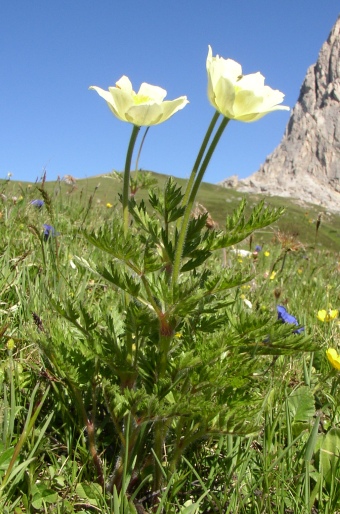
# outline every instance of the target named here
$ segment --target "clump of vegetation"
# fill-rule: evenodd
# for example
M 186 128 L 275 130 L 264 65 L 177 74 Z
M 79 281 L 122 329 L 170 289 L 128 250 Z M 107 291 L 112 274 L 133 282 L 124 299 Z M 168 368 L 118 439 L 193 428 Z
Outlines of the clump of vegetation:
M 15 185 L 3 185 L 1 211 L 1 333 L 2 353 L 1 376 L 1 504 L 4 512 L 114 512 L 114 501 L 121 509 L 174 512 L 197 505 L 198 512 L 276 512 L 280 508 L 293 512 L 307 511 L 336 512 L 338 499 L 338 392 L 339 372 L 327 362 L 326 349 L 338 349 L 339 255 L 300 243 L 272 227 L 273 239 L 263 245 L 262 228 L 251 235 L 246 223 L 255 223 L 266 211 L 260 205 L 248 222 L 243 216 L 244 202 L 228 219 L 228 232 L 206 227 L 207 213 L 190 222 L 181 280 L 170 289 L 172 252 L 182 193 L 171 179 L 163 191 L 150 193 L 150 201 L 157 214 L 149 215 L 144 201 L 130 200 L 131 236 L 121 239 L 122 221 L 118 211 L 85 198 L 76 202 L 63 184 L 54 196 L 38 186 L 19 188 L 16 203 L 6 189 Z M 277 304 L 298 321 L 298 326 L 278 320 Z M 38 197 L 45 197 L 45 205 L 38 208 L 30 202 Z
M 98 184 L 87 197 L 70 178 L 48 185 L 44 176 L 40 184 L 23 186 L 4 181 L 1 192 L 0 239 L 1 280 L 0 333 L 2 360 L 0 371 L 1 402 L 0 413 L 0 505 L 3 513 L 182 513 L 330 513 L 339 510 L 339 465 L 340 433 L 338 427 L 339 378 L 338 255 L 317 246 L 324 226 L 318 216 L 310 245 L 276 226 L 285 209 L 260 202 L 248 207 L 244 197 L 226 216 L 223 223 L 216 221 L 213 209 L 196 202 L 203 176 L 229 118 L 219 108 L 213 117 L 185 189 L 169 178 L 157 189 L 152 176 L 140 171 L 131 174 L 131 160 L 140 128 L 134 121 L 124 172 L 120 177 L 123 184 L 119 205 L 113 195 L 98 203 Z M 130 121 L 130 107 L 136 120 L 148 119 L 150 126 L 159 122 L 160 112 L 165 119 L 185 105 L 186 97 L 169 102 L 167 110 L 159 100 L 159 88 L 145 84 L 149 94 L 132 92 L 128 78 L 122 76 L 115 94 L 123 96 L 118 115 L 107 94 L 98 88 L 117 116 Z M 230 107 L 234 119 L 250 122 L 277 108 L 282 94 L 267 88 L 267 103 L 249 101 Z M 238 73 L 234 93 L 253 96 L 248 89 L 253 79 L 258 91 L 258 74 L 243 81 Z M 218 91 L 215 74 L 209 90 L 210 101 L 219 107 Z M 207 66 L 209 76 L 217 61 L 209 50 Z M 139 194 L 148 189 L 147 198 Z

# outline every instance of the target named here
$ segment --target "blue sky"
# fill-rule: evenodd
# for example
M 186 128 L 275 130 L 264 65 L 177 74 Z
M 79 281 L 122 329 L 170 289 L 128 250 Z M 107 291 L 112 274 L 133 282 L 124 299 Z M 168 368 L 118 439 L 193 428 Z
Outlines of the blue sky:
M 123 169 L 131 129 L 130 125 L 117 120 L 96 92 L 87 90 L 91 84 L 105 89 L 126 74 L 137 91 L 142 81 L 161 86 L 168 91 L 168 100 L 185 94 L 191 103 L 165 123 L 149 130 L 140 160 L 140 167 L 180 177 L 188 177 L 203 137 L 214 112 L 206 97 L 206 73 L 205 64 L 209 43 L 216 54 L 239 61 L 245 74 L 260 71 L 266 78 L 266 84 L 285 93 L 284 105 L 294 106 L 308 67 L 316 61 L 320 49 L 340 13 L 339 0 L 286 0 L 279 2 L 272 0 L 143 0 L 2 0 L 0 7 L 0 178 L 5 178 L 10 171 L 16 180 L 36 180 L 46 168 L 48 181 L 67 174 L 82 178 Z M 252 174 L 281 141 L 290 113 L 277 111 L 254 123 L 230 122 L 205 175 L 206 181 L 215 183 L 235 173 L 241 178 Z

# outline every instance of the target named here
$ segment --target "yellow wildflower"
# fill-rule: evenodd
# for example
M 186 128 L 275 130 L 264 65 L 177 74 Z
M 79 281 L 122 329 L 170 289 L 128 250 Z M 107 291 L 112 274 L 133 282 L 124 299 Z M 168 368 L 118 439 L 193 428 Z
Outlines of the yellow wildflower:
M 334 348 L 329 348 L 326 350 L 326 354 L 328 359 L 331 364 L 335 369 L 340 370 L 340 356 Z
M 13 350 L 15 346 L 15 343 L 13 339 L 11 337 L 7 342 L 7 349 L 9 350 Z
M 338 316 L 338 310 L 336 309 L 330 309 L 327 311 L 324 309 L 318 311 L 317 316 L 318 319 L 323 322 L 328 322 L 333 320 L 337 318 Z
M 110 203 L 107 203 L 106 206 L 107 208 L 111 208 L 114 206 Z
M 265 251 L 264 254 L 264 256 L 268 257 L 270 254 L 270 252 L 269 251 Z
M 272 272 L 269 278 L 271 279 L 269 280 L 274 280 L 276 276 L 277 272 L 273 271 Z

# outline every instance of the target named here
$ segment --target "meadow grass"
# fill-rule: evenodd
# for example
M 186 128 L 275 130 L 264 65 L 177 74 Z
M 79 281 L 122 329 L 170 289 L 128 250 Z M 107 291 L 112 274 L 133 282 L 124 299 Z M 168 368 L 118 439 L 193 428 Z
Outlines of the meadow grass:
M 136 512 L 195 513 L 340 513 L 340 483 L 339 372 L 328 363 L 325 349 L 339 347 L 340 326 L 337 318 L 323 322 L 316 317 L 319 310 L 338 309 L 340 296 L 339 216 L 325 212 L 317 228 L 318 206 L 301 207 L 285 199 L 286 214 L 271 226 L 255 232 L 239 245 L 214 251 L 209 262 L 209 271 L 245 278 L 218 295 L 210 307 L 199 303 L 191 322 L 179 324 L 172 353 L 175 364 L 160 382 L 166 392 L 152 397 L 143 391 L 152 388 L 153 354 L 146 344 L 139 360 L 142 388 L 129 388 L 130 370 L 123 368 L 129 356 L 119 339 L 128 319 L 133 327 L 126 338 L 134 356 L 141 341 L 152 341 L 153 325 L 138 303 L 124 310 L 127 296 L 133 296 L 133 276 L 115 276 L 111 265 L 120 249 L 116 234 L 119 182 L 111 177 L 97 177 L 78 182 L 76 189 L 61 182 L 29 184 L 1 182 L 0 219 L 0 331 L 2 355 L 0 373 L 1 402 L 0 409 L 0 507 L 4 513 L 132 513 Z M 198 199 L 223 231 L 226 217 L 237 207 L 243 194 L 202 183 Z M 302 334 L 292 334 L 292 325 L 277 321 L 276 305 L 283 305 L 305 330 Z M 186 317 L 190 295 L 176 315 Z M 246 213 L 260 200 L 249 195 Z M 111 230 L 99 240 L 94 235 L 105 226 Z M 166 185 L 166 176 L 156 176 L 161 191 Z M 283 199 L 271 198 L 267 201 L 274 206 L 282 205 Z M 29 203 L 35 199 L 45 200 L 41 209 Z M 139 190 L 135 198 L 147 200 L 146 190 Z M 217 407 L 228 404 L 228 409 L 219 418 Z M 137 251 L 133 239 L 124 252 Z M 134 448 L 127 460 L 121 448 Z M 215 315 L 223 298 L 222 317 Z M 157 264 L 148 256 L 151 273 Z M 119 375 L 121 382 L 112 381 L 110 373 Z M 240 247 L 251 253 L 243 255 L 235 250 Z M 168 430 L 168 437 L 161 437 L 164 425 Z M 149 412 L 147 423 L 139 412 Z M 154 291 L 164 285 L 155 281 Z M 201 416 L 208 423 L 202 430 Z M 256 244 L 263 248 L 254 254 Z M 127 288 L 121 296 L 118 288 Z M 166 383 L 172 377 L 171 389 Z
M 272 196 L 265 197 L 267 202 L 274 207 L 285 206 L 285 212 L 274 228 L 295 237 L 302 243 L 308 245 L 316 245 L 329 250 L 340 251 L 340 217 L 339 213 L 330 212 L 324 207 L 304 202 L 302 197 L 300 200 Z M 116 207 L 119 203 L 118 196 L 122 188 L 121 175 L 114 172 L 106 174 L 79 180 L 73 185 L 68 185 L 62 181 L 54 181 L 46 182 L 45 187 L 46 191 L 53 196 L 60 192 L 70 197 L 69 201 L 70 205 L 81 205 L 86 208 L 88 200 L 93 196 L 93 206 L 102 206 L 109 203 Z M 198 192 L 197 201 L 205 207 L 211 215 L 214 221 L 223 228 L 226 216 L 232 212 L 243 198 L 247 198 L 247 206 L 248 210 L 259 202 L 265 196 L 239 192 L 231 188 L 224 188 L 220 186 L 203 182 Z M 33 183 L 19 183 L 15 181 L 9 182 L 0 179 L 0 188 L 5 186 L 10 195 L 20 197 L 28 186 L 34 187 Z M 142 172 L 151 176 L 153 182 L 151 188 L 163 188 L 168 177 L 162 174 L 146 171 Z M 260 242 L 268 242 L 273 240 L 274 227 L 271 227 L 257 235 Z M 138 189 L 138 198 L 147 200 L 150 187 Z M 316 240 L 316 224 L 320 213 L 322 226 Z M 187 182 L 185 179 L 175 178 L 176 182 L 183 188 Z

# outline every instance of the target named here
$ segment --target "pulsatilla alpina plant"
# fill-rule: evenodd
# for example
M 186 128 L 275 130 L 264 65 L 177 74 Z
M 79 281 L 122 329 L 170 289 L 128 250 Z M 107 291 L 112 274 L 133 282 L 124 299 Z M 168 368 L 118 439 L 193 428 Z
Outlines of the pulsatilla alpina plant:
M 163 191 L 150 191 L 148 203 L 138 202 L 130 192 L 130 173 L 133 150 L 141 126 L 160 123 L 186 105 L 186 96 L 169 103 L 162 102 L 166 91 L 144 84 L 138 93 L 134 93 L 130 81 L 124 76 L 109 92 L 93 87 L 107 102 L 113 113 L 121 120 L 132 122 L 133 128 L 125 165 L 122 197 L 123 215 L 113 214 L 112 219 L 98 230 L 83 235 L 102 253 L 101 263 L 97 264 L 80 256 L 74 257 L 85 283 L 90 276 L 111 286 L 93 305 L 51 294 L 51 302 L 61 316 L 59 329 L 63 334 L 62 343 L 52 339 L 47 330 L 41 336 L 40 344 L 55 375 L 59 375 L 79 415 L 79 424 L 86 427 L 89 447 L 100 483 L 108 492 L 121 491 L 132 494 L 141 484 L 153 494 L 154 502 L 166 480 L 177 471 L 183 455 L 189 447 L 213 436 L 228 434 L 247 435 L 257 430 L 263 401 L 261 372 L 269 367 L 265 356 L 293 353 L 307 348 L 305 336 L 293 333 L 292 328 L 277 321 L 276 317 L 245 309 L 233 291 L 254 277 L 250 260 L 248 271 L 238 272 L 232 267 L 220 268 L 220 250 L 241 242 L 256 230 L 271 224 L 281 216 L 282 209 L 271 209 L 262 202 L 246 217 L 244 200 L 226 220 L 224 231 L 206 227 L 208 213 L 195 217 L 191 216 L 198 189 L 216 146 L 229 120 L 226 113 L 241 121 L 252 121 L 275 109 L 284 96 L 275 91 L 269 102 L 270 88 L 264 88 L 260 78 L 238 80 L 220 58 L 215 67 L 210 48 L 207 63 L 210 100 L 213 89 L 216 111 L 198 154 L 185 191 L 169 178 Z M 101 452 L 111 463 L 111 475 L 105 478 Z M 68 331 L 62 318 L 71 323 Z M 229 106 L 226 111 L 218 106 Z

